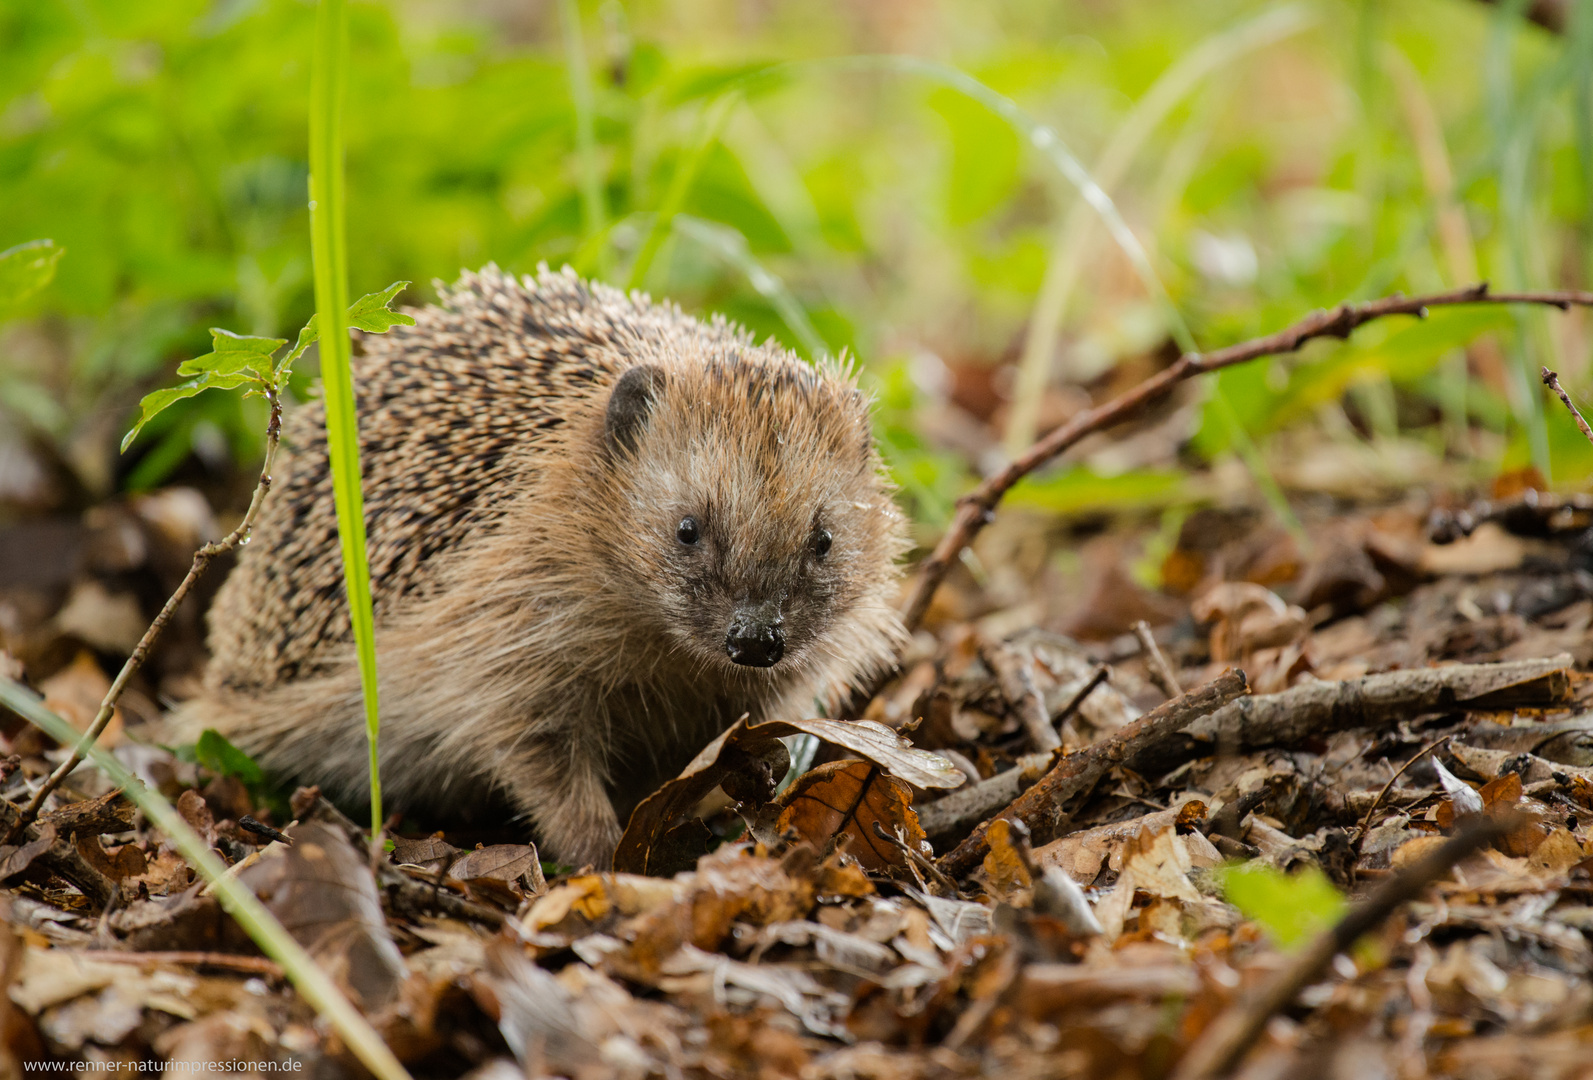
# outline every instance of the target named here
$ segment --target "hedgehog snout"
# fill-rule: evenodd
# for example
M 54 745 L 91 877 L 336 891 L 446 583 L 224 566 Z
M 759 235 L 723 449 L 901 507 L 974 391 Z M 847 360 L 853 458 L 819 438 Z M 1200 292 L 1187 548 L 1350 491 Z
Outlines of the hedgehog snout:
M 782 627 L 783 621 L 778 605 L 766 603 L 758 605 L 745 605 L 737 608 L 727 629 L 725 640 L 726 653 L 732 662 L 739 665 L 755 667 L 771 667 L 780 661 L 784 653 L 785 637 Z

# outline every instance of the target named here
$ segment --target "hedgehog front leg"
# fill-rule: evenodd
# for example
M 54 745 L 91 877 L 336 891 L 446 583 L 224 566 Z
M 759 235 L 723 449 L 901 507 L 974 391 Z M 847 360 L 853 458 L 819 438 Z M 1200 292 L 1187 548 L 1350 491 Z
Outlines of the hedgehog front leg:
M 609 869 L 622 830 L 603 781 L 602 759 L 574 738 L 560 743 L 548 741 L 532 745 L 503 770 L 501 783 L 517 806 L 532 819 L 540 853 L 578 867 L 589 864 L 598 869 Z

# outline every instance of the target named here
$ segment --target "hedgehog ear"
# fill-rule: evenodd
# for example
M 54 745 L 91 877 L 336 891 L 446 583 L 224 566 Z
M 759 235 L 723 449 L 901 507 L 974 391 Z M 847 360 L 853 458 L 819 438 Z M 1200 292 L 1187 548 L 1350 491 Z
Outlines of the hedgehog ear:
M 653 365 L 640 365 L 630 369 L 618 380 L 613 389 L 606 410 L 604 431 L 605 441 L 611 455 L 617 456 L 622 452 L 634 452 L 641 433 L 666 382 L 664 369 Z

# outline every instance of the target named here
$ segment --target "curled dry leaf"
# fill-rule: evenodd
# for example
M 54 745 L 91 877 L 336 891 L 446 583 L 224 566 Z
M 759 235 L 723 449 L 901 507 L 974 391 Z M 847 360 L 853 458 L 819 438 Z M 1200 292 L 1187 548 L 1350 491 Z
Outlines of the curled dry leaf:
M 614 870 L 628 873 L 666 875 L 690 866 L 678 866 L 670 855 L 679 845 L 664 843 L 675 825 L 695 808 L 700 801 L 729 777 L 736 774 L 738 793 L 761 802 L 768 799 L 789 767 L 789 756 L 779 739 L 748 727 L 744 716 L 696 755 L 680 774 L 640 803 L 633 812 L 614 854 Z
M 908 872 L 906 860 L 899 848 L 876 836 L 872 825 L 877 822 L 888 835 L 899 836 L 906 845 L 923 852 L 928 843 L 911 804 L 911 792 L 903 782 L 869 761 L 850 760 L 824 764 L 801 777 L 780 798 L 782 809 L 776 828 L 781 832 L 791 829 L 823 851 L 844 836 L 850 840 L 848 850 L 865 869 L 895 874 Z
M 1180 840 L 1174 827 L 1169 826 L 1156 831 L 1142 830 L 1124 845 L 1122 871 L 1112 892 L 1100 901 L 1095 910 L 1095 915 L 1109 940 L 1114 940 L 1122 931 L 1133 910 L 1135 892 L 1143 892 L 1154 898 L 1178 902 L 1198 903 L 1202 898 L 1187 876 L 1193 865 L 1189 850 Z
M 28 868 L 34 860 L 51 848 L 56 838 L 56 830 L 53 824 L 47 822 L 39 827 L 39 835 L 35 840 L 19 845 L 10 845 L 0 846 L 0 880 L 6 879 L 22 872 Z
M 370 1011 L 397 1000 L 406 975 L 403 960 L 388 930 L 375 884 L 364 857 L 339 829 L 319 822 L 310 822 L 293 829 L 294 846 L 277 848 L 277 857 L 263 859 L 240 872 L 240 879 L 256 892 L 283 925 L 363 1008 Z
M 547 890 L 536 847 L 529 844 L 499 844 L 481 847 L 466 853 L 451 865 L 448 875 L 466 883 L 491 880 L 508 885 L 518 882 L 529 895 L 536 896 Z
M 1289 645 L 1299 640 L 1309 629 L 1310 623 L 1306 612 L 1297 606 L 1287 604 L 1268 589 L 1250 582 L 1224 582 L 1206 591 L 1191 607 L 1191 612 L 1199 623 L 1213 623 L 1210 644 L 1213 662 L 1221 664 L 1248 655 L 1259 649 Z
M 983 861 L 982 868 L 989 892 L 1003 902 L 1018 907 L 1027 907 L 1031 905 L 1033 883 L 1022 852 L 1017 848 L 1010 821 L 999 819 L 992 823 L 989 832 L 989 850 Z
M 617 847 L 614 860 L 615 869 L 631 873 L 666 874 L 689 868 L 703 849 L 698 831 L 680 823 L 715 787 L 726 786 L 726 793 L 739 802 L 757 805 L 768 801 L 790 765 L 781 737 L 806 734 L 855 754 L 918 788 L 954 788 L 967 779 L 947 758 L 915 747 L 887 727 L 871 721 L 848 722 L 822 719 L 767 722 L 749 726 L 744 717 L 701 751 L 682 772 L 637 806 Z

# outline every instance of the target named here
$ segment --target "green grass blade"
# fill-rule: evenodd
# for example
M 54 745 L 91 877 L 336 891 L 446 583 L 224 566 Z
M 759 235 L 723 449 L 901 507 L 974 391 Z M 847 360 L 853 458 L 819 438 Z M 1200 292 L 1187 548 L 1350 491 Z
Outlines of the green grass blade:
M 708 152 L 717 142 L 726 122 L 740 100 L 740 93 L 732 91 L 716 99 L 704 112 L 693 145 L 676 168 L 669 187 L 632 265 L 628 276 L 627 289 L 639 287 L 663 243 L 670 233 L 673 220 L 679 212 Z
M 204 840 L 195 833 L 166 798 L 134 777 L 115 757 L 97 744 L 86 749 L 87 760 L 103 772 L 145 815 L 153 825 L 171 839 L 185 859 L 212 888 L 225 909 L 267 956 L 276 961 L 304 1000 L 329 1021 L 340 1037 L 373 1074 L 383 1080 L 409 1080 L 409 1074 L 376 1032 L 311 957 L 249 889 L 232 876 Z M 79 743 L 81 735 L 68 722 L 48 710 L 31 690 L 12 680 L 0 676 L 0 703 L 50 735 L 64 747 Z
M 1208 38 L 1168 68 L 1132 108 L 1103 151 L 1093 171 L 1094 180 L 1108 193 L 1117 186 L 1152 132 L 1191 93 L 1212 74 L 1225 69 L 1242 56 L 1300 32 L 1315 22 L 1315 16 L 1297 5 L 1270 10 Z M 1040 290 L 1033 307 L 1022 352 L 1004 444 L 1007 454 L 1015 457 L 1034 440 L 1044 387 L 1051 374 L 1051 356 L 1073 291 L 1083 274 L 1091 249 L 1087 238 L 1096 213 L 1089 203 L 1080 199 L 1069 209 L 1053 243 Z
M 728 226 L 681 214 L 674 217 L 673 230 L 714 253 L 741 272 L 756 291 L 768 301 L 808 353 L 810 359 L 816 361 L 830 352 L 827 345 L 812 324 L 804 308 L 781 279 L 763 266 L 751 253 L 745 237 L 738 231 Z
M 576 146 L 583 230 L 588 241 L 607 229 L 604 187 L 595 134 L 595 97 L 591 73 L 582 35 L 578 0 L 560 0 L 560 15 L 570 95 L 575 116 Z
M 378 759 L 379 721 L 373 615 L 361 481 L 357 417 L 350 363 L 350 344 L 347 326 L 348 290 L 344 180 L 343 125 L 347 56 L 347 12 L 342 0 L 321 0 L 318 11 L 312 80 L 310 130 L 310 173 L 312 250 L 328 448 L 349 611 L 361 677 L 370 754 L 371 827 L 375 836 L 383 825 Z

